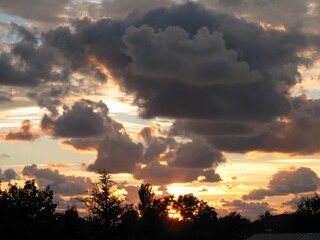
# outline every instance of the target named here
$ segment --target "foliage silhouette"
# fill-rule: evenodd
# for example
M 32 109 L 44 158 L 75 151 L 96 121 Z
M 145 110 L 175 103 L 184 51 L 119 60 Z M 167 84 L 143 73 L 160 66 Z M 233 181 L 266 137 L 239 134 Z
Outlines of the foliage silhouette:
M 1 220 L 9 221 L 34 221 L 38 223 L 44 223 L 53 220 L 56 207 L 58 203 L 53 202 L 53 192 L 48 185 L 45 189 L 41 190 L 35 185 L 35 180 L 29 180 L 25 182 L 24 187 L 19 187 L 15 184 L 9 184 L 7 190 L 0 190 L 0 210 Z
M 140 200 L 138 206 L 124 203 L 124 196 L 117 194 L 117 185 L 105 171 L 101 170 L 98 183 L 93 184 L 86 197 L 81 199 L 89 213 L 89 217 L 80 217 L 77 207 L 73 205 L 61 213 L 56 213 L 57 204 L 53 200 L 53 192 L 49 186 L 40 190 L 36 185 L 35 180 L 26 181 L 23 187 L 10 183 L 5 191 L 0 189 L 0 223 L 1 239 L 42 239 L 46 236 L 46 239 L 78 240 L 113 239 L 120 240 L 124 239 L 139 240 L 164 239 L 173 240 L 202 239 L 229 240 L 244 240 L 254 234 L 268 231 L 277 232 L 320 232 L 319 196 L 315 194 L 313 198 L 302 198 L 298 204 L 296 212 L 289 214 L 273 215 L 269 212 L 262 214 L 257 220 L 253 222 L 245 218 L 238 212 L 232 212 L 225 216 L 218 218 L 216 211 L 206 202 L 191 194 L 181 195 L 176 198 L 172 195 L 164 196 L 157 196 L 154 192 L 151 184 L 141 184 L 138 192 Z M 169 218 L 173 211 L 181 216 L 180 218 Z
M 320 198 L 318 194 L 316 192 L 313 197 L 309 198 L 308 197 L 304 198 L 304 197 L 298 202 L 297 207 L 297 213 L 312 214 L 320 214 Z
M 84 205 L 89 214 L 88 218 L 92 221 L 110 227 L 118 225 L 120 222 L 123 209 L 121 205 L 125 198 L 116 194 L 116 182 L 112 181 L 110 175 L 104 170 L 100 170 L 99 173 L 100 174 L 98 183 L 93 184 L 92 188 L 88 192 L 89 196 L 80 199 Z

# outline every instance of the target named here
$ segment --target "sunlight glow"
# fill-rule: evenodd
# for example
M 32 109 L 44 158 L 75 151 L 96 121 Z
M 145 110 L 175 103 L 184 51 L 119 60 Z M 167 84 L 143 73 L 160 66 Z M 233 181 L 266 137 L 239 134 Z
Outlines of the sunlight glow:
M 285 32 L 286 31 L 286 27 L 283 25 L 273 25 L 269 23 L 261 22 L 259 24 L 265 31 L 274 30 L 282 32 Z
M 168 214 L 169 218 L 174 219 L 179 221 L 183 220 L 183 219 L 180 213 L 175 209 L 171 209 L 173 208 L 169 209 Z

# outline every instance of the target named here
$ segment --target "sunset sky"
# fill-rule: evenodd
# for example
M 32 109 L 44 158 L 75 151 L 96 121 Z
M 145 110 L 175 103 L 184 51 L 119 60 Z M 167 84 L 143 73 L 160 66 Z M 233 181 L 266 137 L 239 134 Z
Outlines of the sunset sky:
M 221 216 L 235 210 L 252 219 L 268 210 L 275 214 L 294 211 L 298 200 L 304 196 L 312 196 L 320 187 L 320 57 L 320 5 L 317 0 L 204 0 L 193 1 L 155 0 L 74 1 L 70 0 L 0 0 L 0 175 L 3 188 L 9 181 L 21 183 L 27 179 L 36 179 L 40 187 L 50 185 L 62 207 L 75 202 L 74 198 L 83 194 L 97 178 L 96 171 L 104 167 L 127 194 L 128 201 L 138 202 L 137 189 L 142 182 L 154 184 L 158 194 L 184 194 L 191 193 L 213 205 Z

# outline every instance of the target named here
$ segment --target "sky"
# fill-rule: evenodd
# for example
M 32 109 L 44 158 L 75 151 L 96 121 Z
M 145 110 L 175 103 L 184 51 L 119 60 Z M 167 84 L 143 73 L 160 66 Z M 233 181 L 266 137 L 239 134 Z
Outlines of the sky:
M 266 211 L 276 214 L 294 211 L 300 197 L 311 196 L 320 188 L 320 89 L 319 85 L 320 5 L 316 0 L 203 0 L 194 1 L 154 0 L 75 1 L 68 0 L 0 0 L 0 175 L 3 189 L 9 181 L 21 184 L 28 179 L 36 179 L 40 188 L 50 184 L 61 206 L 74 203 L 76 197 L 83 195 L 97 178 L 96 171 L 104 168 L 127 194 L 127 199 L 134 204 L 138 201 L 137 191 L 141 183 L 152 183 L 158 194 L 192 194 L 209 202 L 221 216 L 231 211 L 237 211 L 252 220 Z

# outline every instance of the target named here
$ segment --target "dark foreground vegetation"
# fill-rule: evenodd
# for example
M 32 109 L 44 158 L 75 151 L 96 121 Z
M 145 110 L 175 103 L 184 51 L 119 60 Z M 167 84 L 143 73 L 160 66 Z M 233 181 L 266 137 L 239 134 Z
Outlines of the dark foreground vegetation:
M 5 190 L 0 190 L 0 223 L 1 239 L 82 239 L 86 240 L 99 239 L 126 239 L 130 240 L 161 239 L 193 239 L 230 240 L 245 239 L 254 234 L 267 232 L 320 232 L 320 199 L 317 194 L 311 198 L 302 199 L 298 205 L 295 213 L 273 216 L 266 212 L 258 220 L 251 222 L 236 212 L 232 212 L 226 216 L 219 218 L 215 210 L 205 202 L 192 195 L 182 195 L 175 199 L 174 196 L 156 197 L 150 184 L 142 184 L 139 191 L 140 202 L 138 208 L 132 205 L 124 204 L 124 198 L 115 194 L 116 183 L 111 180 L 109 175 L 102 171 L 99 180 L 88 193 L 88 197 L 79 200 L 83 203 L 89 214 L 86 218 L 80 218 L 76 206 L 70 206 L 62 213 L 56 213 L 57 203 L 53 201 L 53 192 L 49 187 L 40 190 L 36 185 L 34 180 L 26 181 L 24 186 L 11 185 Z M 168 217 L 175 212 L 180 214 L 180 218 Z

